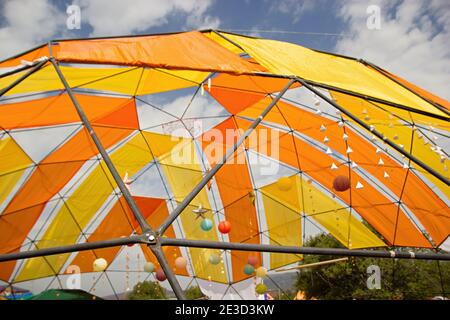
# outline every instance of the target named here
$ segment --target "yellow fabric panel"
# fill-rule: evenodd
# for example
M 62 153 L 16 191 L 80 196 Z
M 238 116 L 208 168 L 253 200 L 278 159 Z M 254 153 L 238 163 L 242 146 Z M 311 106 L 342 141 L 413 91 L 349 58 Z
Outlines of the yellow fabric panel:
M 180 143 L 172 152 L 173 154 L 167 156 L 160 160 L 162 169 L 176 200 L 181 201 L 195 186 L 201 179 L 203 175 L 198 161 L 193 159 L 198 159 L 194 146 L 193 141 L 188 139 L 183 139 Z M 191 203 L 191 206 L 185 209 L 179 218 L 181 222 L 185 237 L 188 239 L 194 239 L 218 241 L 213 215 L 209 209 L 205 216 L 213 221 L 213 228 L 207 232 L 203 231 L 200 226 L 201 221 L 195 219 L 195 214 L 191 211 L 197 208 L 200 203 L 205 208 L 211 208 L 205 188 L 203 189 Z M 217 250 L 196 248 L 189 249 L 193 266 L 196 276 L 201 278 L 224 283 L 228 283 L 226 272 L 224 272 L 224 264 L 222 260 L 218 265 L 213 265 L 209 263 L 209 256 L 213 253 L 217 253 Z
M 84 229 L 113 191 L 112 185 L 116 185 L 105 164 L 102 160 L 99 165 L 87 176 L 69 197 L 53 219 L 39 243 L 39 248 L 45 248 L 71 244 L 75 243 L 80 235 L 80 228 Z M 111 158 L 119 174 L 123 177 L 127 171 L 130 177 L 135 174 L 144 166 L 152 160 L 151 156 L 146 143 L 141 134 L 134 137 L 118 149 L 111 154 Z M 50 275 L 45 273 L 48 268 L 40 269 L 39 260 L 32 259 L 27 261 L 24 268 L 19 274 L 15 281 L 22 281 L 28 279 L 39 277 L 44 277 Z M 48 256 L 47 260 L 54 270 L 59 271 L 67 259 L 69 255 Z
M 291 186 L 288 190 L 278 181 L 261 189 L 264 194 L 279 202 L 297 212 L 303 212 L 310 218 L 314 219 L 334 236 L 339 241 L 347 247 L 354 249 L 359 248 L 375 247 L 386 246 L 383 242 L 345 208 L 338 203 L 331 197 L 307 182 L 297 175 L 289 178 L 291 182 Z
M 441 162 L 440 156 L 431 149 L 431 143 L 425 144 L 423 139 L 419 138 L 417 131 L 414 131 L 413 147 L 411 151 L 411 142 L 412 128 L 406 125 L 399 119 L 391 115 L 393 113 L 400 116 L 398 109 L 393 110 L 387 106 L 370 103 L 364 100 L 340 93 L 330 92 L 333 98 L 353 114 L 360 117 L 369 125 L 374 125 L 375 129 L 387 137 L 392 141 L 404 146 L 405 151 L 409 152 L 445 177 L 449 177 L 449 171 L 444 169 L 450 167 L 450 160 L 447 158 Z M 400 115 L 409 122 L 419 120 L 424 121 L 420 124 L 428 126 L 431 125 L 439 128 L 443 130 L 449 130 L 449 124 L 442 121 L 419 115 L 405 111 Z M 425 170 L 417 165 L 415 165 L 422 173 L 448 197 L 450 197 L 450 188 L 444 183 L 430 174 L 425 173 Z
M 175 70 L 153 69 L 145 69 L 136 94 L 140 95 L 156 93 L 190 87 L 199 85 L 208 75 L 208 72 L 204 72 L 188 70 Z
M 239 54 L 244 53 L 244 52 L 235 45 L 213 32 L 206 32 L 208 33 L 203 33 L 204 35 L 217 43 L 223 47 L 239 55 Z M 225 36 L 228 36 L 226 33 Z
M 15 141 L 8 136 L 6 136 L 0 140 L 0 175 L 2 175 L 14 171 L 27 168 L 32 162 L 32 161 L 24 151 L 20 147 Z
M 288 208 L 281 203 L 264 194 L 262 196 L 269 239 L 271 245 L 300 246 L 302 245 L 301 214 Z M 270 253 L 270 268 L 273 269 L 302 260 L 302 255 L 284 254 Z
M 0 205 L 5 200 L 11 191 L 22 176 L 26 168 L 32 164 L 32 160 L 22 150 L 16 142 L 8 136 L 7 136 L 0 140 Z
M 14 187 L 20 179 L 25 171 L 25 169 L 21 170 L 19 170 L 14 172 L 2 175 L 0 175 L 0 206 L 3 202 L 8 196 Z
M 297 45 L 285 42 L 263 39 L 254 39 L 241 36 L 226 34 L 226 36 L 240 45 L 257 61 L 273 73 L 287 75 L 295 75 L 310 80 L 393 102 L 435 114 L 445 116 L 443 112 L 383 75 L 357 61 L 319 52 Z
M 60 66 L 60 68 L 71 87 L 79 87 L 87 89 L 110 91 L 130 95 L 138 94 L 142 95 L 190 87 L 195 86 L 202 82 L 207 76 L 208 72 L 191 71 L 187 70 L 171 71 L 160 69 L 152 69 L 132 68 L 93 68 Z M 57 90 L 63 89 L 63 86 L 52 65 L 48 65 L 30 76 L 4 95 L 22 94 L 34 92 Z M 4 78 L 0 78 L 0 88 L 5 87 L 25 73 L 21 72 Z

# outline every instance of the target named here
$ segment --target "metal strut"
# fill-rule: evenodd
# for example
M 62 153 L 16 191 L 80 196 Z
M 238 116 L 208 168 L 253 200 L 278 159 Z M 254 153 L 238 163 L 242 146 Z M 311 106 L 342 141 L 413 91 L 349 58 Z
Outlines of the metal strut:
M 450 185 L 450 180 L 448 179 L 416 157 L 403 149 L 394 142 L 387 138 L 383 134 L 372 128 L 363 121 L 349 112 L 338 104 L 313 87 L 308 82 L 301 78 L 296 78 L 300 83 L 309 90 L 326 101 L 340 111 L 364 128 L 380 139 L 398 152 L 406 157 L 413 162 L 422 167 L 428 172 L 443 182 L 447 185 Z
M 34 73 L 40 69 L 44 64 L 48 62 L 48 60 L 42 60 L 36 64 L 26 73 L 17 79 L 12 83 L 6 87 L 0 90 L 0 97 L 2 96 L 20 83 Z M 24 69 L 10 71 L 8 74 L 3 74 L 2 76 L 4 77 L 15 73 L 23 70 L 28 68 L 30 67 L 24 67 Z
M 236 243 L 202 240 L 195 240 L 168 238 L 161 238 L 160 242 L 162 246 L 176 246 L 194 248 L 203 248 L 229 250 L 247 251 L 268 252 L 276 253 L 299 254 L 325 255 L 342 256 L 354 256 L 363 257 L 386 258 L 411 259 L 434 260 L 450 260 L 450 254 L 430 253 L 422 253 L 395 251 L 379 250 L 360 250 L 333 248 L 300 247 L 292 246 L 279 246 L 263 244 Z
M 159 235 L 162 235 L 165 231 L 172 223 L 183 211 L 191 202 L 196 196 L 207 184 L 214 176 L 226 162 L 227 160 L 238 148 L 253 131 L 263 119 L 270 111 L 292 85 L 297 80 L 291 79 L 288 83 L 283 89 L 272 101 L 260 115 L 257 119 L 254 120 L 250 126 L 233 146 L 228 149 L 222 159 L 216 163 L 216 164 L 203 178 L 183 200 L 160 226 L 158 230 Z
M 107 152 L 95 132 L 90 122 L 66 80 L 59 67 L 55 59 L 51 56 L 50 60 L 54 67 L 69 96 L 79 115 L 82 122 L 86 128 L 93 141 L 101 155 L 105 163 L 118 186 L 130 208 L 134 216 L 138 222 L 143 232 L 153 232 L 151 228 L 143 216 L 119 174 Z

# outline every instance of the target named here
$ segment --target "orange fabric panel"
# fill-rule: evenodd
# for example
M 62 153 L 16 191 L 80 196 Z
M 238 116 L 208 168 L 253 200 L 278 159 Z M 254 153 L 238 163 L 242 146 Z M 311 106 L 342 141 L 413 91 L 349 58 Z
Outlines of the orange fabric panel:
M 116 203 L 93 233 L 88 238 L 87 242 L 93 242 L 111 238 L 117 238 L 123 236 L 129 236 L 134 231 L 141 232 L 139 225 L 123 197 L 121 197 Z M 149 224 L 156 228 L 168 215 L 166 203 L 164 199 L 141 197 L 133 197 L 142 214 Z M 93 272 L 93 261 L 97 258 L 104 258 L 110 264 L 119 252 L 120 247 L 114 247 L 112 248 L 97 249 L 90 251 L 79 252 L 71 263 L 73 265 L 78 265 L 82 272 Z M 181 253 L 178 247 L 169 247 L 165 252 L 170 265 L 174 266 L 174 261 Z M 172 225 L 167 231 L 169 237 L 175 237 Z M 141 246 L 146 257 L 150 257 L 147 246 Z M 187 275 L 187 269 L 180 270 L 176 269 L 177 274 Z M 156 262 L 156 258 L 151 253 L 151 261 Z
M 389 72 L 385 70 L 383 70 L 384 72 L 405 86 L 412 90 L 416 92 L 420 95 L 429 100 L 439 104 L 444 107 L 450 110 L 450 102 L 423 89 L 411 83 L 404 79 Z
M 38 214 L 42 211 L 45 205 L 41 204 L 36 206 L 22 210 L 13 214 L 7 213 L 0 215 L 0 253 L 8 253 L 18 251 L 29 233 L 30 226 L 29 222 Z M 0 263 L 0 280 L 8 281 L 13 271 L 17 261 L 6 262 Z
M 87 130 L 83 128 L 68 140 L 65 144 L 42 160 L 41 163 L 44 164 L 69 161 L 86 161 L 98 153 L 97 148 L 93 142 Z M 93 125 L 94 130 L 103 145 L 106 149 L 114 145 L 128 136 L 134 131 L 120 128 L 100 127 Z
M 87 160 L 99 152 L 93 145 L 87 132 L 84 128 L 65 143 L 65 144 L 41 161 L 37 168 L 14 197 L 4 212 L 11 212 L 50 200 L 75 174 Z M 100 127 L 95 129 L 103 145 L 107 148 L 123 139 L 130 134 L 129 130 L 120 129 L 102 128 Z
M 69 141 L 43 160 L 13 198 L 0 217 L 0 242 L 9 248 L 8 250 L 16 250 L 25 239 L 41 213 L 46 203 L 71 179 L 84 163 L 84 161 L 97 153 L 86 131 L 82 130 L 72 137 Z M 107 148 L 123 139 L 130 134 L 130 130 L 105 128 L 95 128 L 97 133 L 104 146 Z M 6 264 L 3 270 L 2 276 L 9 277 L 15 265 Z M 20 230 L 16 230 L 14 237 L 15 242 L 11 244 L 7 245 L 9 238 L 13 236 L 3 229 L 14 230 L 20 225 Z M 73 161 L 71 162 L 60 162 L 62 161 Z
M 54 125 L 75 122 L 79 122 L 80 118 L 73 104 L 67 94 L 63 94 L 58 96 L 48 97 L 22 102 L 0 105 L 0 113 L 3 115 L 0 118 L 0 127 L 7 129 L 12 129 Z M 95 96 L 80 94 L 75 95 L 87 116 L 89 120 L 99 119 L 101 123 L 115 125 L 126 124 L 126 127 L 130 127 L 137 128 L 136 111 L 132 114 L 126 116 L 122 113 L 120 117 L 125 117 L 119 122 L 111 117 L 114 112 L 123 108 L 127 110 L 131 111 L 131 102 L 134 101 L 127 98 L 115 98 L 100 96 Z M 109 114 L 112 115 L 103 119 L 101 119 Z
M 232 228 L 228 235 L 230 242 L 241 242 L 259 244 L 260 242 L 256 208 L 254 204 L 254 197 L 253 188 L 245 157 L 236 156 L 236 152 L 230 159 L 215 175 L 215 181 L 219 190 L 221 200 L 224 207 L 225 219 L 231 222 Z M 231 257 L 233 273 L 233 281 L 239 281 L 249 277 L 243 271 L 245 265 L 250 253 L 237 251 Z M 202 144 L 203 151 L 212 145 L 225 154 L 226 150 L 230 145 L 212 142 L 203 135 Z M 233 119 L 230 118 L 217 126 L 212 130 L 219 130 L 224 138 L 227 130 L 236 129 Z M 209 162 L 213 167 L 215 159 L 210 158 L 210 154 L 206 153 Z M 257 256 L 261 262 L 260 253 L 252 253 Z M 223 141 L 230 144 L 235 141 Z M 238 151 L 242 151 L 242 147 Z
M 244 91 L 233 89 L 222 88 L 216 87 L 211 87 L 210 94 L 229 112 L 234 115 L 238 113 L 242 110 L 256 103 L 262 99 L 266 96 L 266 94 L 256 93 L 252 93 Z
M 262 67 L 249 62 L 224 48 L 199 32 L 194 31 L 177 34 L 135 37 L 115 39 L 108 39 L 64 41 L 59 43 L 60 49 L 56 56 L 59 61 L 90 63 L 113 64 L 162 68 L 169 69 L 179 69 L 222 72 L 226 72 L 239 74 L 266 70 Z
M 112 126 L 116 127 L 134 129 L 139 129 L 139 123 L 135 103 L 135 99 L 130 100 L 116 110 L 106 115 L 96 119 L 92 121 L 93 124 L 102 125 Z
M 50 199 L 66 184 L 77 170 L 81 167 L 84 162 L 82 161 L 75 161 L 73 162 L 42 164 L 38 165 L 35 170 L 19 191 L 8 205 L 4 211 L 4 214 L 11 213 L 34 205 L 47 202 Z M 30 225 L 34 224 L 34 219 L 30 219 Z M 22 220 L 21 224 L 25 224 Z M 66 173 L 72 173 L 69 175 Z
M 406 216 L 402 210 L 398 211 L 396 206 L 388 199 L 373 187 L 364 179 L 355 172 L 351 170 L 351 202 L 350 199 L 350 190 L 336 194 L 345 202 L 350 205 L 392 245 L 405 246 L 430 247 L 432 246 L 421 233 Z M 347 166 L 339 166 L 338 170 L 332 171 L 330 168 L 332 161 L 339 165 L 338 161 L 333 159 L 325 153 L 320 151 L 303 141 L 286 133 L 280 133 L 279 140 L 274 142 L 268 141 L 269 144 L 274 143 L 279 143 L 279 160 L 292 166 L 298 168 L 308 174 L 315 180 L 329 190 L 333 190 L 333 181 L 336 176 L 341 175 L 349 176 L 349 171 Z M 237 119 L 239 127 L 248 128 L 249 122 L 245 120 Z M 258 134 L 260 130 L 275 130 L 259 125 L 253 134 Z M 358 181 L 364 185 L 363 189 L 354 189 Z M 265 152 L 264 148 L 258 146 L 259 152 Z M 271 151 L 271 145 L 266 148 Z M 266 136 L 272 136 L 269 132 Z
M 7 67 L 15 67 L 21 64 L 22 59 L 23 60 L 31 62 L 38 58 L 45 56 L 49 57 L 49 53 L 47 44 L 44 45 L 36 49 L 24 54 L 20 55 L 19 56 L 15 58 L 9 59 L 3 62 L 0 62 L 0 68 Z
M 284 102 L 277 102 L 278 109 L 274 109 L 266 116 L 265 120 L 284 125 L 309 136 L 317 141 L 322 142 L 325 137 L 329 138 L 327 146 L 341 154 L 346 155 L 347 145 L 342 137 L 344 133 L 348 136 L 348 144 L 353 150 L 349 158 L 380 181 L 391 191 L 399 197 L 402 196 L 402 201 L 416 216 L 435 242 L 439 243 L 446 239 L 450 233 L 450 211 L 444 202 L 419 178 L 410 172 L 404 189 L 403 185 L 407 172 L 400 164 L 384 153 L 377 154 L 375 146 L 366 140 L 349 127 L 340 128 L 335 121 L 326 118 L 298 108 Z M 258 117 L 268 99 L 264 99 L 255 105 L 248 108 L 239 114 L 254 118 Z M 384 179 L 384 172 L 389 173 L 389 179 Z M 379 158 L 384 162 L 383 166 L 378 165 Z M 323 132 L 319 129 L 322 125 L 327 129 Z M 422 197 L 417 197 L 417 194 L 427 194 Z

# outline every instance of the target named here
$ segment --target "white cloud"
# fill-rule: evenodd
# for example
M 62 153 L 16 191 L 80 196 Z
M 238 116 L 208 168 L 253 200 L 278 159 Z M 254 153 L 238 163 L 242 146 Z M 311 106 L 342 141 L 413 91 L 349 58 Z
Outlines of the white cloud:
M 380 0 L 367 2 L 357 1 L 346 1 L 342 6 L 338 14 L 347 24 L 348 29 L 345 33 L 351 35 L 339 40 L 336 46 L 337 52 L 365 59 L 378 65 L 446 99 L 450 99 L 450 92 L 447 87 L 450 80 L 450 47 L 448 43 L 450 36 L 450 2 L 446 0 L 420 1 L 395 1 Z M 366 23 L 369 16 L 366 12 L 367 6 L 377 4 L 381 9 L 381 30 L 369 30 Z
M 13 55 L 30 48 L 35 45 L 45 42 L 59 32 L 62 27 L 65 26 L 65 15 L 47 0 L 22 0 L 20 1 L 6 1 L 0 7 L 1 16 L 4 20 L 4 26 L 0 28 L 0 59 Z
M 208 14 L 208 10 L 212 7 L 214 0 L 136 0 L 132 1 L 114 0 L 74 0 L 73 4 L 81 6 L 81 33 L 88 26 L 92 27 L 91 36 L 131 34 L 167 24 L 170 17 L 180 20 L 186 29 L 218 28 L 220 24 L 220 18 Z M 3 21 L 3 27 L 0 27 L 0 60 L 55 38 L 62 38 L 74 35 L 66 26 L 67 15 L 64 8 L 58 8 L 49 0 L 23 0 L 15 1 L 9 0 L 0 4 L 0 17 Z
M 132 1 L 114 0 L 79 0 L 76 2 L 81 8 L 82 20 L 92 26 L 93 30 L 91 35 L 115 35 L 128 34 L 145 30 L 149 28 L 164 25 L 168 23 L 168 18 L 172 15 L 184 15 L 186 28 L 194 28 L 217 27 L 221 24 L 219 18 L 208 15 L 207 11 L 214 2 L 211 0 L 202 0 L 198 1 L 192 0 L 136 0 Z

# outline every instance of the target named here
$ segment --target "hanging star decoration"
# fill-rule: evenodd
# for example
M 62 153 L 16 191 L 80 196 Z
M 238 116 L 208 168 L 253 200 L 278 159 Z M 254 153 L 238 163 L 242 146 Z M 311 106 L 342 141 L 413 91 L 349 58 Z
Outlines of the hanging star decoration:
M 129 179 L 128 171 L 127 170 L 123 179 L 123 181 L 125 185 L 125 186 L 131 193 L 130 184 L 134 182 L 134 180 L 133 179 Z
M 203 204 L 200 204 L 197 209 L 192 210 L 193 213 L 197 215 L 196 216 L 195 220 L 197 220 L 201 217 L 203 219 L 207 218 L 205 217 L 205 213 L 209 211 L 208 210 L 203 208 L 202 205 Z

